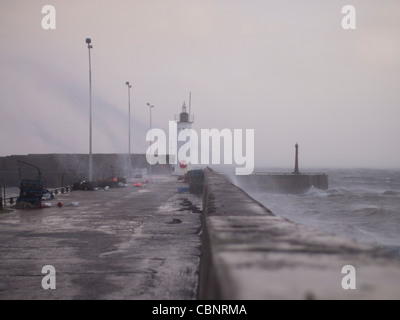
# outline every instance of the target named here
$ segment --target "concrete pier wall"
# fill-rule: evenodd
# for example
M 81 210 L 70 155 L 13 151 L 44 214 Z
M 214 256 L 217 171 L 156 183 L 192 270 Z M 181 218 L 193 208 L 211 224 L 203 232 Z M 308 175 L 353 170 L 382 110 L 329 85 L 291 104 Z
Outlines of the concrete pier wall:
M 352 241 L 340 238 L 321 231 L 293 223 L 275 215 L 222 176 L 207 168 L 205 172 L 205 180 L 203 196 L 203 234 L 198 299 L 400 299 L 400 261 L 391 259 L 375 248 L 358 244 Z M 354 266 L 356 289 L 345 290 L 342 284 L 347 274 L 342 273 L 344 266 Z

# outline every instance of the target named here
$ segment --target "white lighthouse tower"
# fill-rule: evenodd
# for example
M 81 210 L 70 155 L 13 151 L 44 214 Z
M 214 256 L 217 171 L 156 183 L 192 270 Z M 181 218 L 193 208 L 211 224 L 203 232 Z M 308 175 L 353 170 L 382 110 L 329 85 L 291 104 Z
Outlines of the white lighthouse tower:
M 185 101 L 182 107 L 182 111 L 179 115 L 174 117 L 177 122 L 177 139 L 181 131 L 185 129 L 191 129 L 193 122 L 194 124 L 194 119 L 193 115 L 190 115 L 190 107 L 188 113 Z M 177 160 L 175 164 L 173 174 L 178 176 L 185 175 L 187 171 L 191 170 L 191 164 L 185 159 L 179 159 L 178 151 L 180 150 L 181 146 L 187 142 L 177 140 L 177 147 L 176 154 Z

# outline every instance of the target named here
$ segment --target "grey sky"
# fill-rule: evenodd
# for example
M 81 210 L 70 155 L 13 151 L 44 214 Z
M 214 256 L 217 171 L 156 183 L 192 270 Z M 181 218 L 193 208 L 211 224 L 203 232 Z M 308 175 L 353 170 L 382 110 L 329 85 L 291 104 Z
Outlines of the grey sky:
M 153 127 L 165 129 L 192 90 L 192 110 L 195 115 L 195 129 L 228 128 L 255 129 L 255 152 L 256 166 L 292 166 L 294 157 L 294 143 L 300 143 L 300 166 L 305 167 L 400 167 L 400 93 L 399 86 L 400 64 L 400 1 L 342 1 L 192 0 L 101 1 L 97 0 L 74 1 L 0 0 L 0 155 L 36 153 L 88 153 L 88 55 L 85 37 L 92 37 L 93 99 L 93 153 L 127 153 L 128 109 L 126 80 L 132 83 L 132 152 L 146 152 L 145 134 L 149 126 L 149 112 L 146 102 L 153 104 Z M 341 8 L 348 3 L 356 7 L 357 13 L 357 30 L 343 30 L 341 26 Z M 57 30 L 43 30 L 41 8 L 47 4 L 54 5 L 57 11 Z

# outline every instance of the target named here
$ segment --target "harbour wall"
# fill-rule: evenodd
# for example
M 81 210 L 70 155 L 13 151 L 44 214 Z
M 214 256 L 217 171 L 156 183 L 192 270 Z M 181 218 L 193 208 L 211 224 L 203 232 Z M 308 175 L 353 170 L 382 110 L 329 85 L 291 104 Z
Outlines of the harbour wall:
M 230 180 L 241 187 L 245 187 L 249 191 L 263 190 L 267 192 L 284 193 L 290 193 L 292 194 L 305 192 L 306 191 L 313 187 L 318 189 L 327 190 L 329 185 L 328 182 L 328 175 L 324 174 L 287 174 L 265 173 L 255 173 L 257 174 L 238 176 L 229 176 Z
M 38 174 L 37 169 L 20 162 L 21 160 L 39 168 L 47 187 L 61 187 L 85 180 L 88 180 L 88 174 L 89 154 L 29 154 L 27 155 L 16 155 L 0 157 L 0 179 L 2 179 L 7 187 L 19 187 L 21 179 L 27 179 L 36 178 Z M 93 154 L 93 175 L 94 179 L 116 178 L 126 177 L 128 172 L 128 154 Z M 133 175 L 135 169 L 145 169 L 149 167 L 145 154 L 131 154 L 131 171 Z M 169 166 L 155 165 L 151 167 L 154 174 L 167 173 L 171 171 Z
M 224 300 L 251 299 L 400 299 L 400 261 L 392 259 L 376 248 L 359 244 L 312 228 L 294 223 L 284 218 L 276 216 L 269 210 L 253 199 L 238 187 L 229 182 L 227 178 L 206 168 L 203 193 L 202 250 L 198 291 L 198 299 L 220 299 Z M 353 274 L 355 281 L 355 290 L 345 286 L 351 283 Z M 354 268 L 354 272 L 345 273 L 349 266 Z

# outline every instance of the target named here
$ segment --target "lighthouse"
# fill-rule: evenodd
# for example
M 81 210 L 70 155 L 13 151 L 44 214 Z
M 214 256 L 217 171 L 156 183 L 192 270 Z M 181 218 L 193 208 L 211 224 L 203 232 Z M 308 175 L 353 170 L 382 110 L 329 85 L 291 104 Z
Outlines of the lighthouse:
M 177 122 L 177 133 L 176 137 L 178 138 L 181 131 L 187 129 L 191 130 L 194 119 L 193 115 L 190 115 L 190 107 L 188 112 L 185 101 L 182 107 L 182 111 L 179 115 L 174 117 Z M 186 158 L 179 158 L 178 151 L 186 142 L 178 139 L 177 142 L 176 158 L 177 160 L 174 169 L 173 174 L 178 176 L 185 175 L 187 171 L 191 169 L 191 165 Z

